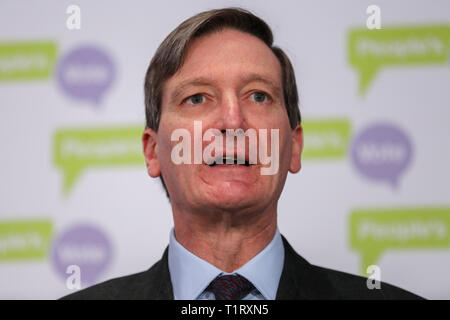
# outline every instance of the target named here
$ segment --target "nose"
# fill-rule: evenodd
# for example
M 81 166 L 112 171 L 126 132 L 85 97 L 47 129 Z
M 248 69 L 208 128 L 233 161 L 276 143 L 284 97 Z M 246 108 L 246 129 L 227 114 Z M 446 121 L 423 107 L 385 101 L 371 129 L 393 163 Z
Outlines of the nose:
M 220 109 L 221 115 L 221 124 L 219 129 L 223 132 L 227 129 L 236 129 L 241 128 L 245 130 L 244 125 L 245 127 L 245 121 L 243 113 L 242 106 L 238 97 L 235 93 L 230 92 L 223 96 L 221 103 Z

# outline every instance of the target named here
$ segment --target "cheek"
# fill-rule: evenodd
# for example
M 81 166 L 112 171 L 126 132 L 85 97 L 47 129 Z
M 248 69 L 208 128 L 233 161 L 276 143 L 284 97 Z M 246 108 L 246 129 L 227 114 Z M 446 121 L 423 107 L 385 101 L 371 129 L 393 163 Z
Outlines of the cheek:
M 184 123 L 180 123 L 176 126 L 170 126 L 165 122 L 158 131 L 158 158 L 161 169 L 163 176 L 173 175 L 176 178 L 183 174 L 185 177 L 193 166 L 192 164 L 183 164 L 185 163 L 177 164 L 172 160 L 172 152 L 175 146 L 179 145 L 183 145 L 184 137 L 179 138 L 178 140 L 172 141 L 171 140 L 172 133 L 177 129 L 181 129 L 183 128 L 188 130 L 191 138 L 190 144 L 192 148 L 184 150 L 190 155 L 191 162 L 193 158 L 192 153 L 193 143 L 192 138 L 194 135 L 190 127 Z
M 170 159 L 171 148 L 172 149 L 170 138 L 170 134 L 169 136 L 164 135 L 162 138 L 160 134 L 158 137 L 158 157 L 161 166 L 165 166 L 165 165 Z
M 284 140 L 282 144 L 282 146 L 280 146 L 280 167 L 287 171 L 289 169 L 291 161 L 292 151 L 292 141 L 291 137 L 290 132 L 284 136 Z
M 291 139 L 292 132 L 289 124 L 289 120 L 286 113 L 281 115 L 278 112 L 277 116 L 273 116 L 270 128 L 278 129 L 278 136 L 279 134 L 278 142 L 279 148 L 280 162 L 282 162 L 286 156 L 291 153 L 292 143 L 292 137 Z
M 278 131 L 278 141 L 273 141 L 278 143 L 278 155 L 279 169 L 277 175 L 280 176 L 285 175 L 288 170 L 290 166 L 292 150 L 292 145 L 291 130 L 285 126 L 282 126 Z M 270 147 L 272 148 L 271 152 L 276 152 L 276 147 L 272 146 Z
M 169 170 L 173 170 L 173 166 L 174 164 L 171 160 L 171 153 L 173 146 L 178 142 L 171 142 L 171 135 L 173 130 L 169 128 L 165 124 L 161 123 L 158 132 L 158 136 L 157 140 L 158 144 L 158 152 L 157 150 L 158 159 L 161 169 L 162 173 L 167 175 Z

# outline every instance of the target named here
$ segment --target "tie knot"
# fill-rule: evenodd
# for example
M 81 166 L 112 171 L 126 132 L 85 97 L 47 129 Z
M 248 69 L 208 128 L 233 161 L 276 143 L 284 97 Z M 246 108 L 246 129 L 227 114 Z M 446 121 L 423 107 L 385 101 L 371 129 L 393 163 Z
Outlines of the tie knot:
M 216 300 L 240 300 L 251 292 L 254 288 L 251 282 L 245 278 L 241 276 L 236 274 L 237 275 L 225 275 L 216 277 L 209 285 L 205 290 L 214 293 Z

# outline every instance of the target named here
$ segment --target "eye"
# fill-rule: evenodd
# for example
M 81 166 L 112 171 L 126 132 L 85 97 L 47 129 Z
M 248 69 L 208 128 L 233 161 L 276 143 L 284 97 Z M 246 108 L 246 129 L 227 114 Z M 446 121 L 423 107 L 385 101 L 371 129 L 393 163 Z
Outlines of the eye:
M 251 100 L 258 103 L 262 103 L 266 101 L 268 97 L 267 96 L 265 93 L 261 92 L 255 92 L 251 94 Z
M 203 103 L 205 100 L 205 99 L 204 95 L 200 94 L 195 94 L 185 99 L 185 102 L 189 104 L 193 104 L 194 105 Z

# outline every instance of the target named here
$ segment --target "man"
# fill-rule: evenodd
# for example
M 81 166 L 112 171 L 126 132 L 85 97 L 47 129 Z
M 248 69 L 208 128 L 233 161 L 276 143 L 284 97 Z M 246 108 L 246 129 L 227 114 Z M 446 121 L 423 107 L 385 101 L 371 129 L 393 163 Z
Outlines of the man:
M 411 293 L 384 283 L 380 289 L 369 290 L 364 278 L 312 265 L 296 253 L 277 228 L 277 204 L 289 170 L 293 174 L 300 170 L 303 138 L 294 71 L 288 58 L 281 49 L 273 46 L 272 32 L 265 22 L 247 11 L 233 8 L 203 12 L 183 22 L 161 44 L 150 64 L 145 78 L 145 93 L 147 125 L 142 138 L 148 173 L 152 177 L 160 177 L 171 203 L 174 221 L 169 244 L 161 260 L 145 272 L 108 281 L 65 297 L 72 299 L 344 299 L 349 298 L 364 299 L 419 298 Z M 244 137 L 244 145 L 226 145 L 235 138 Z M 217 144 L 206 152 L 214 140 Z M 236 134 L 229 141 L 230 132 Z M 267 173 L 269 166 L 274 169 Z

